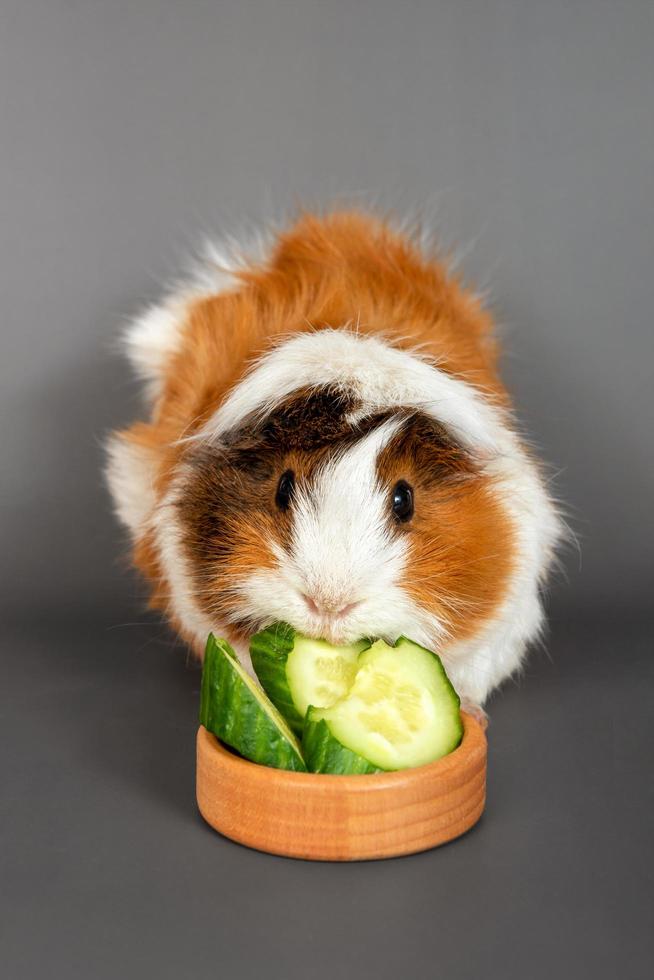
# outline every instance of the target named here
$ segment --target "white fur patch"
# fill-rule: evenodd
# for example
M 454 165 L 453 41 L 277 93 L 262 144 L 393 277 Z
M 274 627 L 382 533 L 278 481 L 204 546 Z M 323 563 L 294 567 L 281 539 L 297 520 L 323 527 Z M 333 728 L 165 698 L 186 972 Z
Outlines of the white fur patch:
M 160 392 L 161 380 L 170 359 L 179 349 L 187 305 L 177 298 L 170 298 L 161 305 L 151 307 L 147 310 L 130 325 L 124 336 L 124 343 L 128 357 L 138 377 L 146 383 L 146 391 L 149 398 L 153 400 Z
M 394 406 L 415 407 L 437 419 L 468 447 L 479 450 L 493 450 L 497 443 L 497 431 L 502 421 L 500 412 L 473 386 L 446 373 L 418 354 L 400 350 L 379 338 L 359 335 L 346 329 L 323 329 L 315 332 L 296 335 L 280 344 L 259 360 L 254 368 L 232 392 L 194 439 L 218 439 L 254 414 L 264 416 L 294 391 L 307 386 L 331 386 L 350 390 L 363 401 L 364 410 L 372 411 Z
M 151 401 L 159 395 L 164 374 L 171 358 L 182 348 L 184 328 L 190 304 L 204 297 L 217 295 L 239 286 L 237 271 L 265 262 L 270 250 L 272 239 L 270 233 L 251 237 L 247 244 L 240 244 L 230 237 L 220 243 L 209 240 L 205 242 L 200 258 L 191 264 L 187 279 L 179 284 L 157 304 L 148 308 L 130 323 L 124 333 L 123 340 L 127 355 L 137 375 L 146 385 L 146 394 Z
M 214 294 L 238 286 L 239 282 L 236 273 L 257 266 L 265 265 L 270 257 L 275 240 L 274 229 L 270 228 L 247 232 L 242 235 L 225 236 L 220 242 L 209 238 L 205 240 L 200 259 L 191 265 L 191 273 L 190 288 L 202 294 Z
M 157 460 L 155 454 L 146 448 L 135 444 L 121 435 L 112 435 L 106 443 L 107 460 L 105 470 L 105 477 L 113 498 L 115 511 L 119 519 L 129 531 L 133 538 L 137 538 L 146 528 L 155 506 L 154 481 L 157 469 Z

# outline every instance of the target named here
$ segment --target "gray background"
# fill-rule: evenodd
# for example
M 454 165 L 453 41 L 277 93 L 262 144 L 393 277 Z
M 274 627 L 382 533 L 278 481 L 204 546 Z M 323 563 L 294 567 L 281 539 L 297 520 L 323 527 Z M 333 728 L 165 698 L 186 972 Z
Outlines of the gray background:
M 354 976 L 641 977 L 652 954 L 646 790 L 652 745 L 644 724 L 651 682 L 652 424 L 654 185 L 654 5 L 646 0 L 450 0 L 446 2 L 165 2 L 161 0 L 0 0 L 0 379 L 3 668 L 2 817 L 0 848 L 0 966 L 7 977 L 176 976 Z M 113 349 L 120 324 L 157 292 L 203 235 L 253 225 L 303 202 L 323 204 L 340 198 L 425 214 L 447 247 L 459 248 L 469 280 L 488 289 L 506 344 L 505 372 L 528 430 L 550 463 L 582 548 L 566 555 L 567 578 L 553 585 L 549 657 L 536 653 L 521 685 L 511 685 L 492 704 L 489 809 L 479 828 L 454 846 L 400 861 L 342 868 L 279 860 L 240 849 L 202 827 L 193 802 L 193 736 L 199 676 L 160 626 L 143 613 L 143 588 L 123 567 L 124 542 L 113 523 L 100 475 L 102 437 L 140 413 L 139 391 Z

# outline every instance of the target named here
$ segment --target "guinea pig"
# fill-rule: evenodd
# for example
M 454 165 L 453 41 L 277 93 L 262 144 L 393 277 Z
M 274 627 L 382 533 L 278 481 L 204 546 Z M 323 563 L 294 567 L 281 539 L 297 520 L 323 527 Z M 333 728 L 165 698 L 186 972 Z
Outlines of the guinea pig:
M 131 533 L 134 563 L 152 583 L 151 600 L 200 657 L 209 631 L 228 637 L 249 669 L 248 637 L 274 621 L 286 621 L 300 632 L 341 644 L 376 635 L 393 642 L 403 634 L 438 652 L 464 704 L 482 706 L 490 692 L 518 669 L 543 620 L 540 592 L 561 533 L 561 523 L 537 463 L 518 435 L 508 395 L 497 373 L 498 350 L 490 314 L 436 256 L 384 219 L 358 211 L 304 216 L 253 250 L 211 248 L 193 278 L 131 324 L 125 335 L 128 356 L 147 386 L 148 418 L 110 436 L 106 474 L 118 516 Z

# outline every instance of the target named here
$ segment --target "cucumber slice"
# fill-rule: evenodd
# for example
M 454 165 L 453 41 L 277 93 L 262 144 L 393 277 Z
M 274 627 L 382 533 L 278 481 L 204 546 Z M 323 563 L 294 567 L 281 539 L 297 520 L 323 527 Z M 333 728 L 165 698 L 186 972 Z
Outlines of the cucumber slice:
M 327 721 L 319 716 L 321 709 L 310 707 L 307 713 L 302 744 L 302 748 L 309 765 L 310 771 L 318 773 L 343 774 L 368 774 L 385 771 L 374 765 L 367 759 L 348 748 L 332 735 Z
M 265 766 L 298 771 L 307 771 L 297 740 L 279 712 L 238 661 L 236 654 L 227 642 L 210 634 L 206 646 L 201 688 L 200 723 L 220 739 L 247 759 Z
M 334 646 L 323 640 L 309 638 L 297 633 L 288 624 L 278 623 L 252 637 L 250 644 L 251 660 L 258 678 L 269 697 L 297 734 L 302 735 L 305 714 L 309 706 L 328 707 L 348 692 L 356 676 L 358 656 L 371 644 L 366 639 L 347 646 Z
M 343 773 L 369 771 L 362 768 L 362 760 L 379 769 L 394 770 L 427 764 L 453 751 L 460 743 L 463 732 L 459 699 L 447 676 L 439 658 L 435 654 L 401 636 L 392 648 L 381 639 L 360 655 L 356 676 L 348 694 L 329 708 L 312 707 L 308 710 L 303 739 L 303 752 L 310 771 Z

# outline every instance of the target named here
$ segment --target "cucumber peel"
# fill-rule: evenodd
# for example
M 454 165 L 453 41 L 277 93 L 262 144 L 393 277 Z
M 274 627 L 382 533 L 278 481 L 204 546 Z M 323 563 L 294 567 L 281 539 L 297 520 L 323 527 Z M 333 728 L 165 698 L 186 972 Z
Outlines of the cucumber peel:
M 292 627 L 284 623 L 278 623 L 252 636 L 250 643 L 250 655 L 255 672 L 266 693 L 298 736 L 302 735 L 305 716 L 309 705 L 326 708 L 348 693 L 356 675 L 359 655 L 371 644 L 368 640 L 361 640 L 347 646 L 334 646 L 323 640 L 310 638 L 297 633 Z
M 206 646 L 201 685 L 200 723 L 209 731 L 250 761 L 266 766 L 297 771 L 307 771 L 298 741 L 280 713 L 239 662 L 235 652 L 227 642 L 210 634 Z
M 463 733 L 459 699 L 437 655 L 401 636 L 392 647 L 380 640 L 360 654 L 353 683 L 348 693 L 329 707 L 310 707 L 307 713 L 302 745 L 309 771 L 347 773 L 402 769 L 430 763 L 454 750 L 460 743 Z

